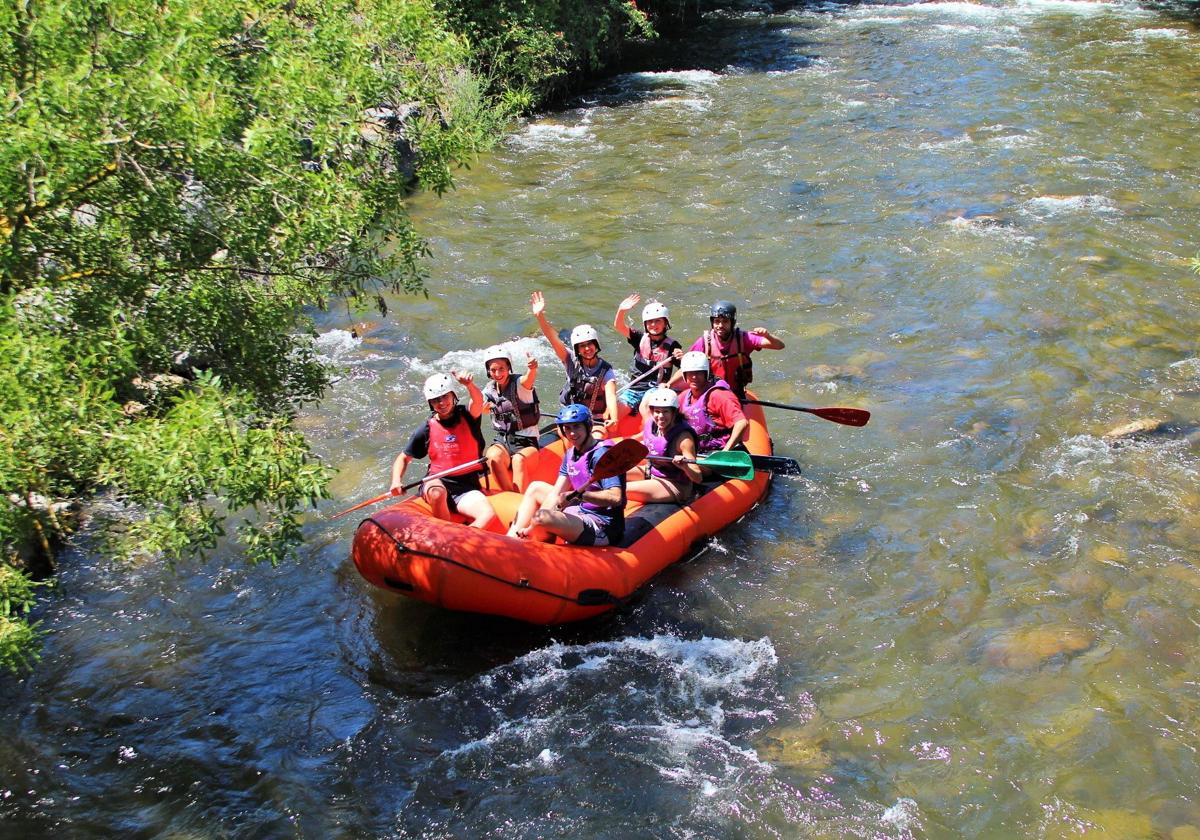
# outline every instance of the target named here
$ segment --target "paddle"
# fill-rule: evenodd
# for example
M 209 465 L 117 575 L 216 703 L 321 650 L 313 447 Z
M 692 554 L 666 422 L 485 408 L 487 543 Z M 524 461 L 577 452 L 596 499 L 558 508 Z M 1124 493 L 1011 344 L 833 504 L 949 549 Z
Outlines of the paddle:
M 799 463 L 791 458 L 775 456 L 755 455 L 739 450 L 719 450 L 707 454 L 698 460 L 686 460 L 685 462 L 698 464 L 725 478 L 752 479 L 754 472 L 768 472 L 785 475 L 800 475 L 801 471 Z M 649 456 L 646 460 L 657 461 L 669 461 L 673 459 L 665 456 Z
M 587 482 L 583 485 L 585 489 L 591 485 L 607 479 L 623 475 L 643 460 L 649 452 L 643 443 L 630 438 L 626 438 L 608 447 L 597 460 Z M 564 498 L 564 502 L 581 496 L 582 491 L 573 491 Z
M 620 389 L 618 393 L 631 390 L 633 385 L 645 380 L 664 366 L 672 362 L 674 357 L 670 355 L 657 363 L 651 368 L 630 381 L 627 385 Z
M 403 492 L 417 486 L 426 481 L 443 477 L 451 474 L 465 467 L 480 463 L 485 460 L 484 456 L 480 458 L 458 465 L 437 473 L 425 476 L 420 479 L 403 485 L 396 490 L 392 490 L 342 511 L 329 518 L 335 519 L 360 509 L 399 495 Z
M 729 451 L 722 450 L 709 453 L 697 460 L 691 459 L 684 459 L 684 463 L 696 464 L 706 468 L 716 475 L 726 479 L 739 479 L 748 480 L 753 479 L 756 471 L 749 453 L 738 451 Z M 646 459 L 651 461 L 670 462 L 673 458 L 666 456 L 650 456 Z
M 754 468 L 759 471 L 766 471 L 781 475 L 801 475 L 801 465 L 794 459 L 780 456 L 750 455 Z
M 809 413 L 827 420 L 845 425 L 859 427 L 866 425 L 871 415 L 869 411 L 859 409 L 842 407 L 808 408 L 755 399 L 746 399 L 742 402 L 801 412 Z

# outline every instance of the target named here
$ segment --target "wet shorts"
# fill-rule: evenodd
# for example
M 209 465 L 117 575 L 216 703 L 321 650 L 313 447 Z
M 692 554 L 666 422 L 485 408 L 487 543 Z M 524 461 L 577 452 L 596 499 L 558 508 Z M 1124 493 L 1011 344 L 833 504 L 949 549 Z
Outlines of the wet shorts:
M 573 544 L 580 546 L 606 546 L 610 544 L 610 536 L 619 541 L 623 534 L 609 533 L 610 523 L 604 518 L 590 511 L 584 510 L 578 505 L 571 505 L 561 510 L 562 513 L 573 517 L 582 521 L 584 528 Z

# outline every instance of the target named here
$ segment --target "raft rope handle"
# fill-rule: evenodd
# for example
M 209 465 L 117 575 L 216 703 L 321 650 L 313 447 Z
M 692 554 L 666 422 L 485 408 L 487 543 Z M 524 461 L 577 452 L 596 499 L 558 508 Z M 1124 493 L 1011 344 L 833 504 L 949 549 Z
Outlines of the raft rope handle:
M 625 601 L 604 590 L 593 589 L 581 591 L 578 597 L 572 597 L 533 586 L 524 578 L 515 582 L 493 574 L 448 557 L 412 548 L 404 544 L 385 527 L 372 517 L 368 517 L 362 522 L 369 522 L 386 534 L 396 545 L 401 552 L 438 560 L 506 585 L 548 596 L 582 606 L 619 605 Z

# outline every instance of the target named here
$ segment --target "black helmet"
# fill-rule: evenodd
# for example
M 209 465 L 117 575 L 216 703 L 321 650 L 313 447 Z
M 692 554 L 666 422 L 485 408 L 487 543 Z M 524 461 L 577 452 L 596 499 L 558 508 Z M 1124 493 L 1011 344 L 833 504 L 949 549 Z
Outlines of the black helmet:
M 714 318 L 722 316 L 730 318 L 731 326 L 736 326 L 736 320 L 737 310 L 735 305 L 731 302 L 723 300 L 719 300 L 712 305 L 710 312 L 710 324 Z

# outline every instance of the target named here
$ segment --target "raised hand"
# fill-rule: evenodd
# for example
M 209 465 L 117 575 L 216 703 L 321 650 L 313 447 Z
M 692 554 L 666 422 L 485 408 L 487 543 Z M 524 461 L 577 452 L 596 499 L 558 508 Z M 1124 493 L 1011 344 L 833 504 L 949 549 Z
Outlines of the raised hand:
M 543 293 L 539 291 L 534 291 L 531 296 L 531 311 L 534 316 L 537 316 L 543 313 L 545 308 L 545 301 Z
M 618 310 L 622 312 L 626 312 L 634 308 L 640 302 L 640 295 L 637 293 L 632 293 L 623 299 L 618 306 Z

